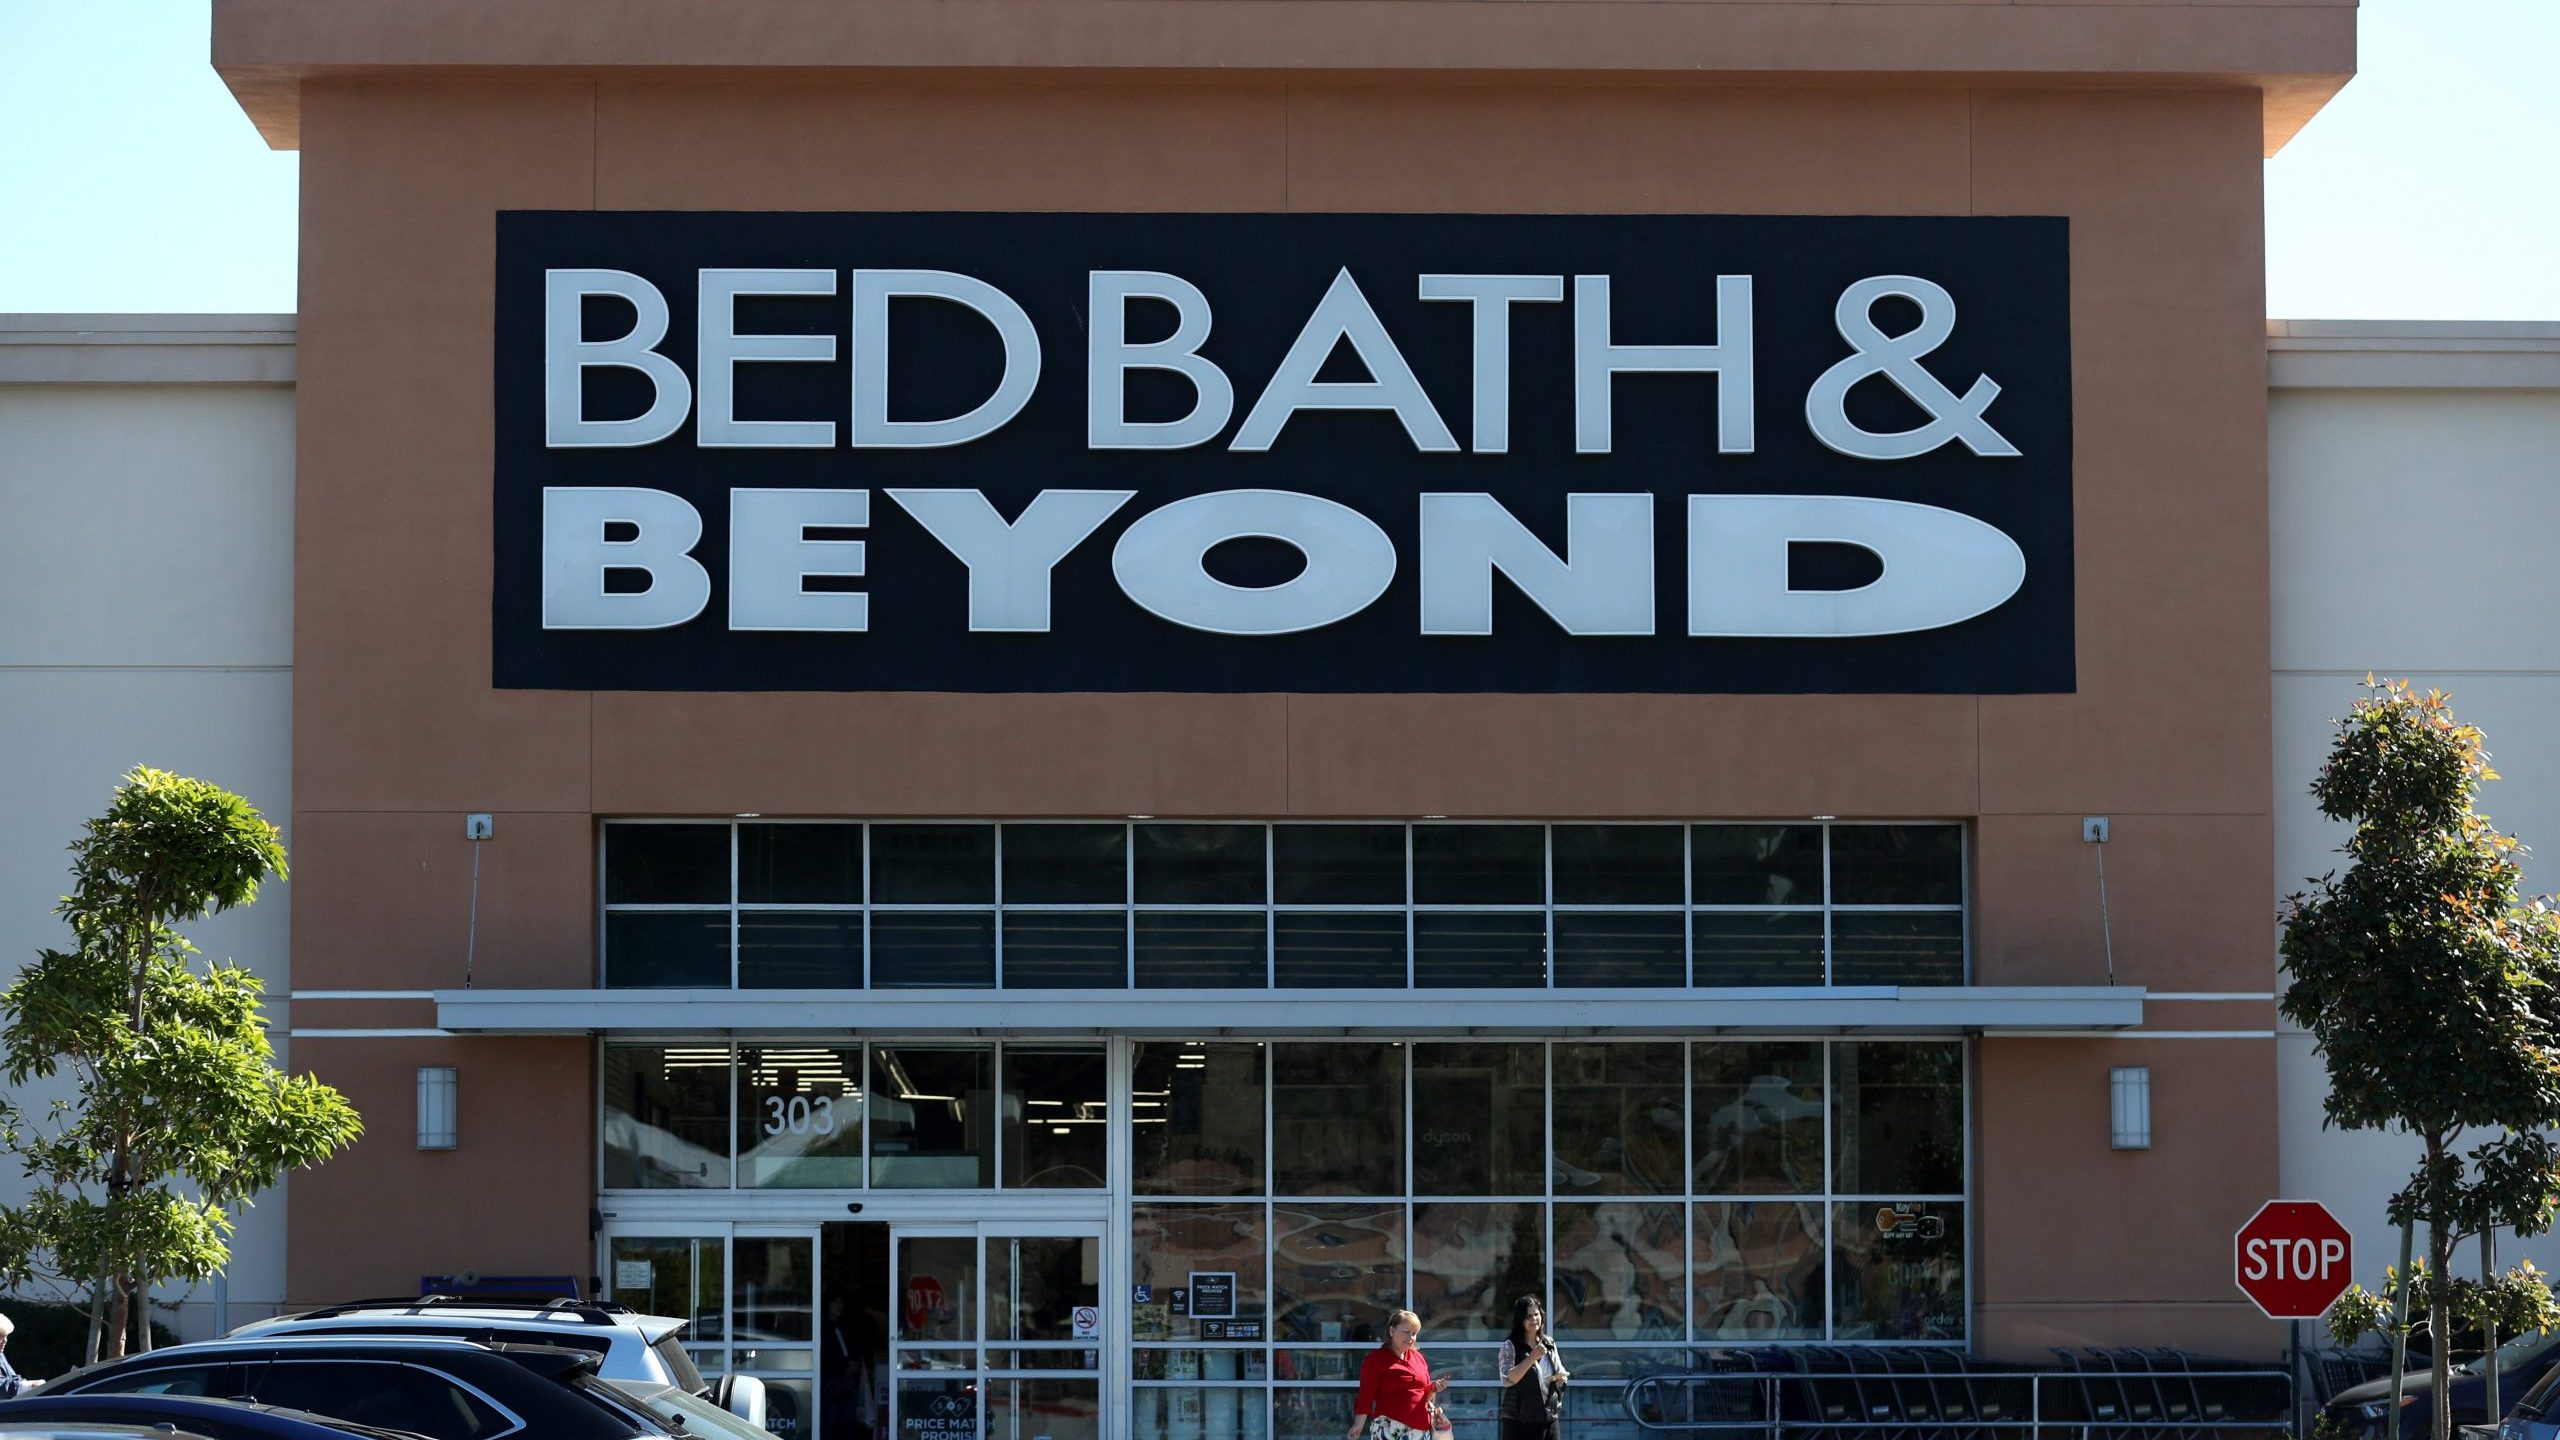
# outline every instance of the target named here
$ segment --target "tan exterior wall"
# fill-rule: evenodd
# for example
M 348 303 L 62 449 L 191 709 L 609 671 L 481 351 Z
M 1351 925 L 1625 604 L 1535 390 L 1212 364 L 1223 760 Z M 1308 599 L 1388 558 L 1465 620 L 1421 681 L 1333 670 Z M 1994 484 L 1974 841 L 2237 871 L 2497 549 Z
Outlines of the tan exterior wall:
M 1351 816 L 1929 816 L 1978 820 L 1976 950 L 1984 984 L 2089 984 L 2107 973 L 2083 814 L 2111 815 L 2113 965 L 2120 980 L 2172 991 L 2269 989 L 2268 557 L 2259 175 L 2266 114 L 2257 88 L 2117 89 L 1848 82 L 1729 88 L 1551 76 L 1539 86 L 1411 82 L 1413 77 L 684 79 L 509 76 L 435 81 L 314 74 L 297 82 L 305 181 L 295 796 L 309 861 L 294 890 L 299 983 L 422 989 L 461 983 L 467 810 L 498 812 L 480 894 L 479 985 L 583 985 L 593 966 L 591 819 L 600 814 Z M 1582 211 L 2068 215 L 2072 224 L 2080 693 L 2028 697 L 726 695 L 498 692 L 489 688 L 492 214 L 516 208 Z M 2272 1351 L 2282 1337 L 2229 1288 L 2225 1236 L 2274 1185 L 2273 1047 L 2270 1041 L 1989 1041 L 1978 1088 L 1976 1346 L 2013 1351 L 2062 1337 Z M 419 1062 L 463 1065 L 465 1148 L 430 1158 L 373 1141 L 297 1192 L 293 1284 L 300 1299 L 363 1291 L 462 1263 L 584 1274 L 591 1147 L 587 1050 L 578 1040 L 413 1040 L 306 1046 L 300 1058 L 340 1084 L 389 1096 Z M 380 1215 L 412 1213 L 418 1194 L 522 1196 L 523 1229 L 381 1236 Z M 2153 1056 L 2159 1150 L 2106 1151 L 2105 1068 Z M 525 1122 L 475 1123 L 474 1099 L 521 1082 Z

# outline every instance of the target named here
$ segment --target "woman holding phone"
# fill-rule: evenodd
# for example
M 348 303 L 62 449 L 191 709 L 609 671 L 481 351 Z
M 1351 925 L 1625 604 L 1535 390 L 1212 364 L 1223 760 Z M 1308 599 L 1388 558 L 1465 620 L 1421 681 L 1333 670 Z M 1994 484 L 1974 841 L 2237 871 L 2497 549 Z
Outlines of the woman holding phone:
M 1428 1364 L 1418 1347 L 1420 1320 L 1415 1312 L 1400 1309 L 1390 1313 L 1385 1341 L 1364 1360 L 1347 1440 L 1361 1440 L 1365 1429 L 1368 1440 L 1433 1440 L 1438 1396 L 1449 1382 L 1430 1378 Z
M 1504 1387 L 1499 1411 L 1501 1440 L 1554 1440 L 1564 1385 L 1570 1377 L 1545 1326 L 1542 1306 L 1536 1297 L 1523 1295 L 1515 1302 L 1512 1329 L 1498 1352 L 1497 1367 Z

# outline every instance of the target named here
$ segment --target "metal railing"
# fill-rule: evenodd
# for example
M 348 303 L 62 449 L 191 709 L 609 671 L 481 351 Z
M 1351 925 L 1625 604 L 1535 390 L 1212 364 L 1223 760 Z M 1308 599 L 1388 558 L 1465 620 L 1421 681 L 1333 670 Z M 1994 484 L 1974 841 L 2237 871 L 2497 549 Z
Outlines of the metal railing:
M 1623 1397 L 1627 1417 L 1640 1432 L 1780 1440 L 2127 1440 L 2231 1440 L 2240 1435 L 2287 1436 L 2292 1428 L 2295 1387 L 2282 1369 L 2201 1368 L 2175 1356 L 2145 1357 L 2139 1366 L 2102 1358 L 2056 1370 L 1997 1369 L 1951 1352 L 1914 1352 L 1903 1357 L 1814 1364 L 1802 1369 L 1728 1369 L 1642 1377 L 1628 1383 Z

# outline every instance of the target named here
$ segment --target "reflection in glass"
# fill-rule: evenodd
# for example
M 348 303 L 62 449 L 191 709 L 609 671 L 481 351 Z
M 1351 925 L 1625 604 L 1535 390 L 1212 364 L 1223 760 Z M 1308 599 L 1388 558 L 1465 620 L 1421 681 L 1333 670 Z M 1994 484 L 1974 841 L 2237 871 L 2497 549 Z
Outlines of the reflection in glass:
M 902 1235 L 897 1238 L 896 1270 L 901 1302 L 895 1320 L 895 1339 L 901 1343 L 974 1343 L 978 1339 L 975 1307 L 978 1290 L 978 1240 L 972 1236 L 926 1236 Z
M 870 981 L 872 988 L 989 988 L 995 984 L 994 917 L 990 912 L 952 912 L 874 911 L 870 918 Z
M 1684 900 L 1682 827 L 1675 825 L 1557 825 L 1552 828 L 1554 898 L 1557 904 L 1680 904 Z
M 1135 953 L 1136 982 L 1139 988 L 1265 988 L 1267 984 L 1267 920 L 1261 912 L 1162 912 L 1138 914 Z
M 1554 1047 L 1554 1191 L 1559 1194 L 1669 1195 L 1682 1193 L 1685 1129 L 1681 1045 L 1669 1042 L 1561 1044 Z
M 1099 1382 L 1091 1379 L 1049 1377 L 990 1380 L 987 1392 L 987 1432 L 994 1437 L 1040 1436 L 1050 1440 L 1101 1440 Z
M 1073 1308 L 1098 1305 L 1100 1258 L 1098 1237 L 987 1237 L 988 1301 L 987 1338 L 991 1341 L 1061 1341 L 1074 1339 Z M 1036 1352 L 1024 1352 L 1038 1368 L 1056 1368 L 1039 1362 Z
M 1414 1195 L 1535 1195 L 1544 1192 L 1545 1136 L 1545 1049 L 1538 1043 L 1430 1043 L 1413 1045 Z
M 1825 1132 L 1821 1044 L 1817 1042 L 1700 1042 L 1692 1050 L 1695 1193 L 1705 1195 L 1819 1195 L 1824 1189 L 1822 1169 Z
M 1324 1342 L 1377 1341 L 1377 1316 L 1404 1306 L 1405 1216 L 1402 1204 L 1304 1205 L 1283 1203 L 1274 1206 L 1273 1338 L 1282 1341 Z
M 857 912 L 806 913 L 751 911 L 739 915 L 739 988 L 856 988 L 862 985 L 862 918 Z
M 1269 1375 L 1262 1349 L 1188 1349 L 1145 1347 L 1134 1350 L 1134 1377 L 1141 1380 L 1235 1380 L 1264 1380 Z M 1356 1359 L 1352 1378 L 1356 1379 Z
M 1691 904 L 1699 905 L 1818 905 L 1822 903 L 1822 827 L 1810 825 L 1699 825 L 1691 828 L 1692 866 Z
M 1832 983 L 1839 985 L 1961 985 L 1964 981 L 1964 915 L 1959 912 L 1837 912 L 1832 916 L 1833 948 Z
M 609 905 L 636 904 L 727 904 L 730 900 L 730 833 L 726 824 L 615 824 L 605 828 L 605 902 Z
M 1552 1323 L 1559 1340 L 1679 1341 L 1684 1335 L 1687 1221 L 1685 1204 L 1673 1202 L 1556 1203 L 1554 1210 L 1554 1294 Z
M 1693 915 L 1695 984 L 1702 987 L 1819 986 L 1825 983 L 1823 913 L 1811 912 L 1698 912 Z
M 1274 918 L 1274 964 L 1277 985 L 1284 989 L 1335 988 L 1404 988 L 1406 984 L 1406 917 L 1400 912 L 1305 913 L 1280 911 Z
M 800 1378 L 782 1378 L 767 1375 L 764 1379 L 767 1407 L 764 1425 L 770 1433 L 802 1440 L 813 1434 L 813 1381 Z M 739 1368 L 744 1371 L 747 1367 L 742 1357 Z
M 1230 904 L 1259 905 L 1264 903 L 1266 866 L 1265 851 L 1266 828 L 1260 825 L 1146 824 L 1135 826 L 1135 898 L 1138 904 Z
M 1965 1332 L 1965 1279 L 1963 1271 L 1963 1207 L 1955 1202 L 1842 1202 L 1835 1206 L 1832 1265 L 1834 1339 L 1907 1341 L 1961 1339 Z
M 1401 825 L 1289 824 L 1272 828 L 1273 900 L 1279 905 L 1402 905 L 1406 902 L 1405 835 Z
M 1006 910 L 1004 917 L 1003 987 L 1010 989 L 1125 988 L 1128 974 L 1128 921 L 1124 912 L 1054 912 Z
M 745 1187 L 856 1188 L 862 1183 L 862 1054 L 859 1046 L 835 1047 L 801 1044 L 778 1044 L 740 1048 L 737 1132 L 740 1151 L 740 1184 Z
M 1273 1440 L 1338 1440 L 1350 1429 L 1352 1405 L 1356 1395 L 1355 1389 L 1282 1386 L 1272 1391 Z M 1281 1378 L 1325 1378 L 1317 1375 L 1293 1377 L 1283 1374 Z M 1357 1379 L 1356 1364 L 1350 1378 Z
M 1140 1194 L 1226 1195 L 1263 1193 L 1264 1127 L 1265 1117 L 1263 1047 L 1257 1044 L 1149 1041 L 1133 1045 L 1132 1122 L 1134 1184 Z
M 1544 913 L 1418 913 L 1414 918 L 1414 985 L 1418 988 L 1543 988 L 1546 984 L 1547 917 Z
M 861 903 L 862 857 L 861 826 L 853 824 L 746 824 L 739 827 L 739 899 L 746 904 L 767 903 L 846 905 Z
M 1547 899 L 1543 831 L 1538 825 L 1422 825 L 1412 829 L 1414 901 L 1421 904 L 1479 905 L 1498 904 L 1541 904 Z
M 1003 827 L 1003 896 L 1005 904 L 1042 904 L 1125 903 L 1128 889 L 1127 830 L 1119 824 L 1014 824 Z
M 1270 1433 L 1266 1411 L 1267 1392 L 1263 1389 L 1173 1386 L 1140 1386 L 1133 1391 L 1132 1440 L 1266 1440 Z M 1338 1440 L 1348 1430 L 1351 1389 L 1326 1392 L 1341 1397 L 1339 1405 L 1329 1412 L 1338 1415 L 1326 1440 Z
M 877 904 L 992 904 L 994 900 L 994 826 L 981 824 L 875 824 L 870 827 L 871 901 Z
M 1837 1042 L 1832 1049 L 1835 1193 L 1877 1195 L 1956 1194 L 1964 1188 L 1963 1046 L 1955 1041 L 1903 1042 Z
M 1013 1044 L 1004 1048 L 1004 1183 L 1007 1188 L 1098 1188 L 1104 1185 L 1106 1062 L 1101 1046 Z
M 1698 1202 L 1694 1217 L 1695 1334 L 1702 1340 L 1746 1342 L 1823 1338 L 1823 1205 L 1817 1201 Z
M 1832 827 L 1831 840 L 1833 903 L 1841 905 L 1959 904 L 1963 902 L 1962 827 L 1950 824 L 1927 825 L 1846 825 Z
M 684 1331 L 687 1340 L 719 1342 L 724 1289 L 725 1243 L 718 1237 L 668 1237 L 616 1236 L 611 1239 L 610 1299 L 642 1314 L 689 1317 L 695 1322 Z M 626 1263 L 646 1263 L 649 1275 L 645 1284 L 624 1284 Z M 708 1364 L 715 1370 L 721 1365 L 714 1350 Z
M 1520 1295 L 1544 1292 L 1543 1206 L 1525 1203 L 1428 1202 L 1414 1204 L 1412 1221 L 1413 1309 L 1425 1317 L 1424 1347 L 1458 1341 L 1497 1341 L 1509 1333 L 1512 1302 Z
M 1143 1202 L 1132 1205 L 1132 1284 L 1152 1287 L 1153 1301 L 1133 1307 L 1133 1336 L 1136 1340 L 1201 1340 L 1200 1317 L 1171 1314 L 1171 1290 L 1189 1285 L 1194 1272 L 1221 1272 L 1234 1274 L 1234 1320 L 1264 1320 L 1268 1304 L 1263 1207 L 1260 1203 L 1197 1203 Z
M 978 1440 L 982 1436 L 975 1379 L 951 1378 L 928 1378 L 901 1374 L 896 1382 L 898 1422 L 904 1432 L 916 1436 L 932 1435 L 938 1440 Z M 794 1432 L 794 1440 L 813 1440 L 806 1431 Z
M 1684 987 L 1687 983 L 1686 920 L 1679 912 L 1558 912 L 1554 917 L 1555 976 L 1558 987 Z
M 992 1046 L 942 1047 L 875 1044 L 871 1050 L 871 1185 L 889 1188 L 992 1188 L 995 1183 L 992 1126 Z
M 604 1103 L 603 1184 L 606 1189 L 723 1188 L 730 1186 L 730 1058 L 728 1045 L 674 1046 L 608 1044 L 602 1060 Z
M 609 988 L 683 987 L 728 988 L 731 982 L 731 924 L 728 912 L 642 912 L 608 912 L 605 917 L 605 985 Z
M 813 1241 L 802 1237 L 758 1237 L 741 1235 L 732 1240 L 735 1270 L 731 1304 L 738 1328 L 732 1343 L 741 1347 L 752 1343 L 806 1347 L 814 1337 L 813 1282 L 814 1272 Z M 797 1362 L 781 1368 L 808 1369 L 810 1364 L 803 1349 Z
M 1277 1195 L 1403 1195 L 1404 1050 L 1384 1041 L 1276 1045 L 1272 1051 L 1273 1187 Z

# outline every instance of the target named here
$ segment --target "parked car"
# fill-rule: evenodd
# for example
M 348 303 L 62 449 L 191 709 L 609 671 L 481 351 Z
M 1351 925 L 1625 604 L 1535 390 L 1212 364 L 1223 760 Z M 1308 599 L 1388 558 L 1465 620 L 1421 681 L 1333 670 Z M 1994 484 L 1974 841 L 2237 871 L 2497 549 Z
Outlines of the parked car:
M 2555 1365 L 2520 1398 L 2499 1425 L 2499 1440 L 2560 1440 L 2560 1365 Z
M 621 1440 L 666 1433 L 665 1428 L 595 1375 L 601 1359 L 595 1352 L 550 1346 L 497 1345 L 433 1336 L 311 1336 L 218 1340 L 172 1347 L 72 1371 L 48 1384 L 44 1397 L 92 1394 L 169 1394 L 248 1399 L 366 1425 L 412 1431 L 431 1440 Z
M 2324 1412 L 2341 1433 L 2356 1440 L 2380 1440 L 2388 1435 L 2400 1440 L 2420 1440 L 2431 1432 L 2432 1373 L 2424 1369 L 2405 1373 L 2401 1409 L 2396 1428 L 2386 1424 L 2385 1413 L 2390 1407 L 2392 1380 L 2387 1376 L 2342 1390 L 2329 1400 Z M 2496 1350 L 2502 1404 L 2516 1405 L 2560 1364 L 2560 1331 L 2523 1335 Z M 2453 1425 L 2488 1425 L 2504 1418 L 2485 1415 L 2486 1383 L 2484 1365 L 2491 1356 L 2452 1367 L 2449 1397 Z
M 0 1436 L 8 1440 L 210 1440 L 191 1432 L 116 1423 L 78 1424 L 47 1422 L 21 1423 L 0 1419 Z
M 141 1426 L 147 1433 L 166 1436 L 170 1427 L 211 1440 L 381 1440 L 420 1440 L 414 1431 L 389 1429 L 251 1402 L 176 1394 L 42 1394 L 0 1403 L 0 1435 L 19 1424 L 47 1424 L 73 1428 Z
M 735 1415 L 760 1425 L 764 1419 L 763 1383 L 750 1377 L 730 1377 L 716 1384 L 705 1381 L 685 1345 L 689 1323 L 682 1318 L 641 1314 L 613 1302 L 428 1296 L 358 1300 L 256 1322 L 230 1331 L 233 1340 L 292 1335 L 438 1335 L 490 1344 L 535 1344 L 591 1351 L 600 1357 L 598 1377 L 611 1381 L 670 1387 L 708 1399 Z

